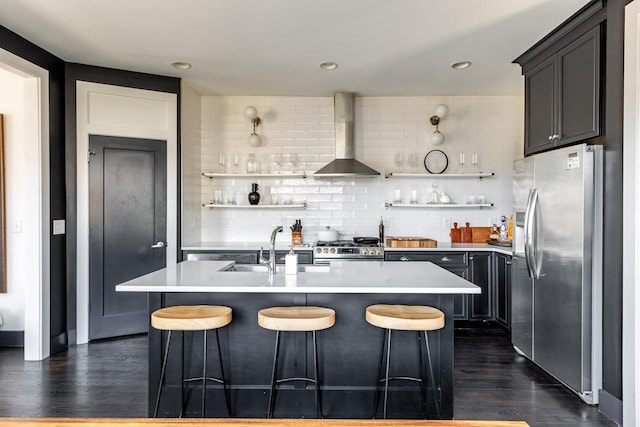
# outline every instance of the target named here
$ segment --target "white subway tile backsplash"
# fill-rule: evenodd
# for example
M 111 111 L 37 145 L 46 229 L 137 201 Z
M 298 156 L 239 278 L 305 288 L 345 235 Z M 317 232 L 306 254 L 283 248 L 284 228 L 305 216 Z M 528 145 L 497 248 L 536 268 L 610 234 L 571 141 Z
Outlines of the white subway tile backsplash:
M 332 97 L 205 96 L 200 99 L 200 121 L 192 117 L 183 124 L 183 154 L 183 241 L 250 240 L 267 240 L 273 225 L 289 224 L 300 217 L 303 224 L 303 238 L 306 243 L 315 240 L 315 231 L 329 224 L 348 234 L 376 235 L 380 217 L 384 217 L 386 234 L 422 236 L 449 242 L 449 229 L 444 227 L 444 217 L 461 225 L 468 221 L 473 225 L 489 225 L 489 220 L 511 212 L 512 161 L 522 155 L 523 125 L 523 97 L 356 97 L 354 130 L 356 158 L 382 172 L 397 171 L 393 156 L 398 152 L 418 154 L 418 171 L 424 171 L 423 160 L 429 150 L 440 149 L 450 158 L 447 172 L 458 172 L 458 156 L 462 151 L 466 157 L 465 171 L 471 171 L 470 156 L 477 152 L 479 159 L 478 169 L 495 172 L 495 177 L 482 179 L 384 178 L 337 180 L 315 179 L 309 175 L 335 158 L 335 150 Z M 220 169 L 218 162 L 219 153 L 239 155 L 239 169 L 244 170 L 248 154 L 254 153 L 265 173 L 277 168 L 270 155 L 278 152 L 285 158 L 292 152 L 299 156 L 298 170 L 307 170 L 308 179 L 273 178 L 209 180 L 200 176 L 200 171 Z M 245 203 L 252 182 L 258 182 L 263 200 L 270 201 L 272 196 L 307 202 L 307 210 L 203 209 L 200 204 L 212 200 L 214 188 L 233 189 L 239 203 Z M 385 208 L 385 202 L 390 201 L 396 188 L 407 198 L 415 189 L 421 202 L 430 200 L 433 182 L 457 203 L 465 203 L 470 196 L 484 196 L 487 202 L 495 204 L 492 208 L 425 209 L 415 208 Z M 449 115 L 442 120 L 439 127 L 446 141 L 438 148 L 429 144 L 429 137 L 435 128 L 427 121 L 440 103 L 449 106 Z M 265 142 L 256 148 L 248 146 L 247 139 L 254 127 L 244 116 L 244 108 L 254 104 L 264 123 L 256 129 Z M 277 239 L 285 241 L 291 237 L 283 232 Z M 292 170 L 293 166 L 283 161 L 282 168 Z M 410 170 L 406 162 L 401 167 L 404 172 Z

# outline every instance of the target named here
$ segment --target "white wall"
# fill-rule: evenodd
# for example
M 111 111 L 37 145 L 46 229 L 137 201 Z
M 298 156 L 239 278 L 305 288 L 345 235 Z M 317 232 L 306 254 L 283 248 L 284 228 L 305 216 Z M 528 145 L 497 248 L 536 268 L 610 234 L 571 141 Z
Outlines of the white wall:
M 463 151 L 469 161 L 472 153 L 478 153 L 480 170 L 496 172 L 496 177 L 480 180 L 375 178 L 354 180 L 282 179 L 263 178 L 259 180 L 261 196 L 268 202 L 272 192 L 297 202 L 307 201 L 307 210 L 284 210 L 202 209 L 201 241 L 265 241 L 273 225 L 293 223 L 296 218 L 302 219 L 304 242 L 316 240 L 315 231 L 328 224 L 348 235 L 377 235 L 377 226 L 381 216 L 385 219 L 387 234 L 427 237 L 449 242 L 449 228 L 445 226 L 445 219 L 462 224 L 468 221 L 473 226 L 486 226 L 501 216 L 511 213 L 512 197 L 512 160 L 522 156 L 523 134 L 523 98 L 518 96 L 503 97 L 357 97 L 355 101 L 355 124 L 356 158 L 383 172 L 396 170 L 393 161 L 395 152 L 416 152 L 422 161 L 427 152 L 435 148 L 443 150 L 451 160 L 448 172 L 458 172 L 457 157 Z M 264 172 L 274 170 L 270 154 L 295 152 L 301 159 L 301 168 L 312 173 L 334 158 L 333 97 L 284 97 L 206 96 L 202 98 L 202 145 L 200 158 L 184 157 L 183 175 L 185 170 L 221 171 L 217 163 L 220 154 L 239 154 L 241 171 L 249 153 L 256 153 Z M 413 189 L 419 190 L 421 202 L 428 197 L 433 181 L 455 201 L 463 204 L 469 196 L 484 195 L 487 201 L 496 204 L 492 209 L 385 209 L 384 205 L 396 188 L 405 193 Z M 252 181 L 246 178 L 215 180 L 200 178 L 202 182 L 201 203 L 211 202 L 214 188 L 233 189 L 244 204 Z M 427 121 L 441 102 L 449 106 L 449 114 L 441 123 L 440 130 L 445 134 L 446 142 L 438 148 L 429 144 L 427 139 L 434 129 Z M 251 148 L 246 141 L 253 128 L 243 113 L 247 105 L 255 105 L 263 122 L 258 131 L 264 140 L 261 147 Z M 288 242 L 291 235 L 284 233 L 278 236 L 279 241 Z M 194 243 L 183 238 L 183 244 Z M 193 221 L 186 215 L 183 221 Z
M 23 208 L 21 201 L 21 183 L 25 175 L 23 143 L 25 128 L 25 119 L 24 78 L 15 74 L 0 68 L 0 113 L 4 115 L 4 126 L 5 162 L 7 225 L 7 293 L 0 295 L 0 312 L 4 321 L 0 328 L 4 331 L 24 331 L 25 325 L 25 279 L 22 272 L 29 267 L 28 259 L 25 249 L 24 234 L 12 232 L 12 225 L 23 218 Z
M 200 167 L 193 167 L 194 163 L 200 165 L 201 145 L 201 122 L 202 118 L 201 109 L 201 96 L 183 80 L 181 84 L 181 149 L 182 185 L 181 189 L 182 203 L 182 218 L 187 219 L 182 221 L 181 227 L 182 235 L 182 241 L 194 242 L 200 240 L 202 207 L 201 194 L 202 180 Z

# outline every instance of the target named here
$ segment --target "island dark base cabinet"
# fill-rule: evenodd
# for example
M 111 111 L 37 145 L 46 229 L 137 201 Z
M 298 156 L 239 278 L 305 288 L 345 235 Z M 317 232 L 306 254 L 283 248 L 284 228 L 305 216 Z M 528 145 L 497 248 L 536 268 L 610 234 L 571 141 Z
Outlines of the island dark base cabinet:
M 275 332 L 263 329 L 257 325 L 257 311 L 270 306 L 311 305 L 333 308 L 337 313 L 334 327 L 317 332 L 323 413 L 326 418 L 371 418 L 384 331 L 367 323 L 365 319 L 366 306 L 379 303 L 394 304 L 427 305 L 437 307 L 445 313 L 445 328 L 428 333 L 437 391 L 441 405 L 440 418 L 453 419 L 453 294 L 333 294 L 253 293 L 149 293 L 149 312 L 166 306 L 208 304 L 229 306 L 234 310 L 232 323 L 219 330 L 226 379 L 229 385 L 233 417 L 266 418 L 274 348 Z M 183 368 L 185 378 L 199 376 L 202 364 L 202 332 L 185 332 L 183 337 L 176 332 L 172 340 L 159 417 L 177 417 L 180 412 L 180 375 Z M 282 337 L 279 373 L 284 376 L 313 377 L 312 339 L 304 333 L 285 333 Z M 278 418 L 315 418 L 314 387 L 303 383 L 282 384 L 277 394 L 274 416 Z M 419 376 L 418 342 L 414 331 L 393 331 L 390 375 L 395 376 Z M 421 418 L 420 390 L 415 382 L 393 380 L 390 384 L 387 418 Z M 153 414 L 166 335 L 150 327 L 149 334 L 149 416 Z M 207 417 L 227 417 L 222 387 L 214 382 L 207 387 Z M 189 400 L 184 416 L 200 416 L 201 383 L 185 386 L 184 399 Z M 427 418 L 436 418 L 430 379 L 427 384 Z M 219 377 L 219 365 L 215 356 L 208 359 L 207 377 Z M 215 333 L 210 330 L 208 339 L 209 355 L 216 355 Z M 380 403 L 378 417 L 382 416 Z

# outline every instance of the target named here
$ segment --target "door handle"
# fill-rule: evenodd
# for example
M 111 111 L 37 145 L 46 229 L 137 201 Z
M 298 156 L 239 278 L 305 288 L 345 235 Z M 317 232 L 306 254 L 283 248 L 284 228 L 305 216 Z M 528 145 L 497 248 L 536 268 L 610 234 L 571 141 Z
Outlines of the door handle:
M 535 264 L 534 254 L 533 231 L 533 227 L 535 204 L 537 200 L 537 189 L 532 189 L 529 193 L 528 200 L 525 212 L 524 227 L 524 248 L 526 264 L 529 275 L 531 278 L 535 278 L 535 272 L 534 268 Z
M 403 256 L 401 258 L 400 256 L 400 261 L 408 261 L 411 259 L 407 258 L 409 257 Z
M 160 241 L 159 241 L 156 243 L 151 245 L 150 247 L 153 248 L 163 248 L 167 246 L 164 242 Z

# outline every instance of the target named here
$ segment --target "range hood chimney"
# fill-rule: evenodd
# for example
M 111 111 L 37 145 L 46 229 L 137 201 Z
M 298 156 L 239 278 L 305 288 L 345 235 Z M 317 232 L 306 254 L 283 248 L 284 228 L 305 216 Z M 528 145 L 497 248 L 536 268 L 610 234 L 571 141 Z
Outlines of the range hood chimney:
M 356 160 L 354 155 L 355 151 L 354 132 L 354 93 L 336 93 L 334 96 L 334 116 L 336 147 L 336 159 L 315 172 L 314 176 L 321 178 L 350 178 L 379 176 L 379 172 Z

